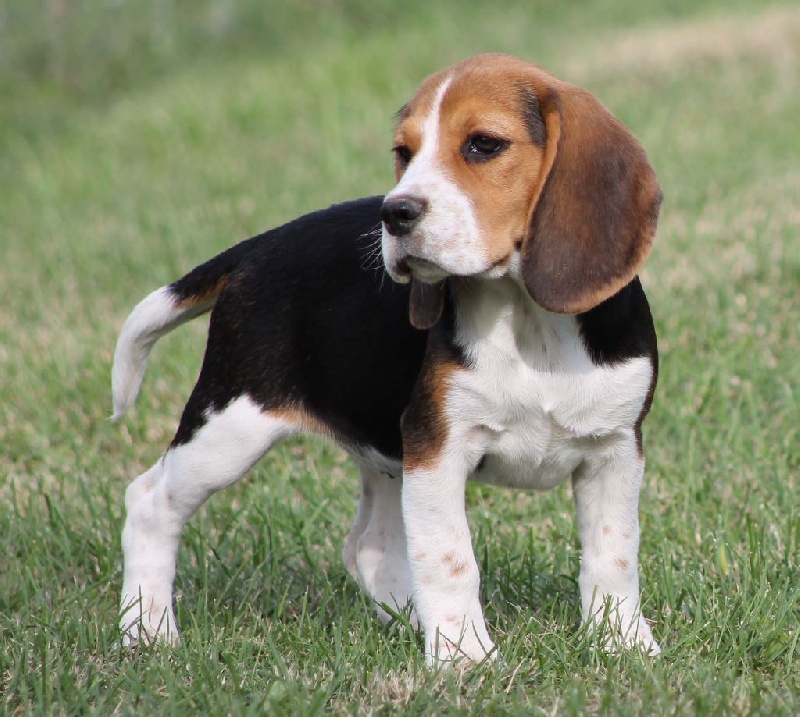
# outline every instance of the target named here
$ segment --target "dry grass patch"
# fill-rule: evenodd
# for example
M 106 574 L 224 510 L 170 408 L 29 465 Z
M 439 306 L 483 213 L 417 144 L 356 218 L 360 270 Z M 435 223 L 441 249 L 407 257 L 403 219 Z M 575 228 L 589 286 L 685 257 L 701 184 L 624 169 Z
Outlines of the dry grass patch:
M 757 56 L 768 58 L 785 73 L 785 85 L 793 84 L 797 75 L 797 60 L 800 55 L 800 8 L 795 5 L 771 6 L 754 14 L 736 14 L 686 20 L 674 23 L 610 33 L 581 49 L 577 44 L 570 47 L 571 58 L 564 61 L 564 70 L 566 75 L 578 83 L 619 73 L 642 72 L 668 74 L 685 71 L 687 67 L 700 62 L 730 62 L 746 56 Z

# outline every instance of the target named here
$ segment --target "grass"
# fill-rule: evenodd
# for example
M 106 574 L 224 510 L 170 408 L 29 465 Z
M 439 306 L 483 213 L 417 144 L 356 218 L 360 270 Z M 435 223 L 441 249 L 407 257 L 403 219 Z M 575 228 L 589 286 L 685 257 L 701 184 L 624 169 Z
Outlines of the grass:
M 800 283 L 800 14 L 792 5 L 763 8 L 758 0 L 663 3 L 657 11 L 632 0 L 593 3 L 511 2 L 491 10 L 470 0 L 457 5 L 352 1 L 294 4 L 291 11 L 254 2 L 0 2 L 0 266 L 0 532 L 6 556 L 0 568 L 0 713 L 385 714 L 797 714 L 800 710 L 800 440 L 798 294 Z M 663 362 L 655 407 L 645 426 L 648 471 L 642 497 L 643 601 L 665 653 L 657 660 L 598 654 L 579 626 L 577 575 L 579 550 L 568 488 L 534 496 L 470 485 L 468 499 L 488 618 L 503 655 L 502 662 L 463 674 L 425 671 L 419 638 L 400 620 L 384 628 L 343 568 L 338 555 L 356 508 L 357 482 L 353 468 L 337 448 L 309 439 L 274 450 L 245 481 L 209 502 L 184 533 L 177 586 L 177 611 L 185 642 L 178 648 L 121 652 L 116 631 L 123 493 L 127 482 L 153 462 L 169 439 L 199 367 L 205 330 L 202 320 L 165 339 L 156 351 L 138 407 L 119 428 L 109 425 L 109 369 L 116 332 L 135 301 L 235 241 L 313 208 L 390 187 L 390 118 L 426 74 L 481 49 L 527 56 L 597 93 L 643 140 L 667 195 L 657 242 L 643 275 L 659 329 Z

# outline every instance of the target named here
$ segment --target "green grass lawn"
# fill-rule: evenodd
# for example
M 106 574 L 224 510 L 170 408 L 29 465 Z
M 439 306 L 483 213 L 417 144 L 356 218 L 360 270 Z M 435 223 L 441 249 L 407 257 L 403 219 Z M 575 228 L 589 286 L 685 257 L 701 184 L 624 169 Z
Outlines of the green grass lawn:
M 800 705 L 800 128 L 800 9 L 752 0 L 661 3 L 661 10 L 635 0 L 506 3 L 340 0 L 297 3 L 157 0 L 37 3 L 0 1 L 0 540 L 0 713 L 351 714 L 799 714 Z M 659 331 L 663 362 L 654 409 L 644 426 L 648 467 L 641 503 L 643 601 L 664 652 L 658 659 L 597 653 L 579 625 L 577 536 L 569 488 L 531 495 L 470 485 L 468 501 L 488 620 L 503 657 L 499 663 L 464 673 L 425 671 L 420 637 L 400 620 L 383 627 L 340 562 L 340 550 L 356 510 L 356 473 L 340 449 L 318 441 L 295 441 L 275 450 L 240 484 L 210 501 L 184 532 L 176 592 L 182 646 L 121 652 L 117 624 L 123 492 L 128 482 L 157 459 L 169 440 L 201 362 L 206 324 L 199 320 L 158 344 L 137 409 L 118 427 L 108 423 L 110 362 L 118 329 L 137 300 L 234 242 L 312 209 L 391 187 L 391 117 L 425 76 L 464 56 L 489 49 L 523 55 L 597 94 L 642 139 L 666 193 L 659 233 L 643 277 Z

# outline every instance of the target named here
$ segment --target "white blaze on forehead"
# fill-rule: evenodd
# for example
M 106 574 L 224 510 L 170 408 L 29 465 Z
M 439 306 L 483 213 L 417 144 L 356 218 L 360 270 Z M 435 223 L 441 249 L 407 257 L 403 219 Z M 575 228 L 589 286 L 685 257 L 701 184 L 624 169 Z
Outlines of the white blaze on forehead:
M 436 90 L 429 112 L 421 124 L 421 146 L 403 177 L 390 195 L 408 192 L 410 186 L 416 186 L 425 182 L 425 176 L 438 164 L 437 157 L 439 146 L 439 138 L 440 112 L 443 99 L 452 79 L 447 75 Z

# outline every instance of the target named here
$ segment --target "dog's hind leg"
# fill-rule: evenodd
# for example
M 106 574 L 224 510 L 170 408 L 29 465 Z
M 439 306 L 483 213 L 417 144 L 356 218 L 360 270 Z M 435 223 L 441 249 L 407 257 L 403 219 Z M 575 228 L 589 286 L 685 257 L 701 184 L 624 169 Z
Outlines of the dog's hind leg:
M 359 464 L 362 480 L 362 496 L 358 514 L 345 549 L 345 560 L 348 568 L 363 588 L 376 602 L 379 617 L 385 621 L 390 617 L 381 605 L 385 605 L 392 610 L 402 610 L 410 603 L 412 596 L 411 577 L 407 551 L 407 545 L 402 513 L 402 479 L 390 477 L 368 464 Z M 412 623 L 417 618 L 412 614 Z
M 353 525 L 346 540 L 342 556 L 347 571 L 354 580 L 359 581 L 357 562 L 359 541 L 369 524 L 373 506 L 373 493 L 372 482 L 374 478 L 371 472 L 366 472 L 362 468 L 361 473 L 361 492 L 357 514 Z
M 297 427 L 278 415 L 267 412 L 246 396 L 241 396 L 219 411 L 206 411 L 201 426 L 192 431 L 188 440 L 180 441 L 181 432 L 162 458 L 150 469 L 133 481 L 126 493 L 127 516 L 122 537 L 124 560 L 121 625 L 126 645 L 142 639 L 176 641 L 178 633 L 172 607 L 172 592 L 180 534 L 184 526 L 196 511 L 213 493 L 234 483 L 278 440 L 296 432 Z

